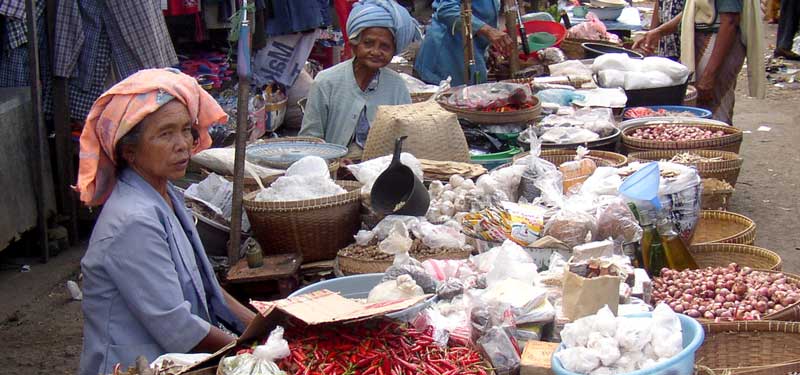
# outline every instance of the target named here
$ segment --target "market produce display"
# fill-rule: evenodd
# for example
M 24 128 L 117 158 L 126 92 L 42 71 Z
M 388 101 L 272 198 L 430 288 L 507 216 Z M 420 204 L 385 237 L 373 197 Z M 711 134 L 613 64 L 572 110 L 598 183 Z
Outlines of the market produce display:
M 452 93 L 447 99 L 447 103 L 452 106 L 462 109 L 489 112 L 507 112 L 533 108 L 538 102 L 528 85 L 500 82 L 498 83 L 488 83 L 470 86 L 464 86 L 453 89 Z
M 669 124 L 660 124 L 649 127 L 637 128 L 634 132 L 627 134 L 633 138 L 647 140 L 652 140 L 670 142 L 676 142 L 711 139 L 721 137 L 726 135 L 724 131 L 719 130 L 715 131 L 707 130 L 698 127 Z
M 632 119 L 647 117 L 698 117 L 695 113 L 688 111 L 669 111 L 663 108 L 656 110 L 646 107 L 636 107 L 627 109 L 623 114 L 623 118 Z
M 634 318 L 616 317 L 606 306 L 595 315 L 588 316 L 567 324 L 561 333 L 564 349 L 557 351 L 554 355 L 566 370 L 581 374 L 622 374 L 650 368 L 679 354 L 683 348 L 682 328 L 678 316 L 667 305 L 659 304 L 650 318 Z
M 672 157 L 669 161 L 674 163 L 683 164 L 688 164 L 703 163 L 723 161 L 726 160 L 722 157 L 706 157 L 690 152 L 682 152 L 684 153 L 679 153 Z
M 758 320 L 765 316 L 782 310 L 800 300 L 800 285 L 795 281 L 778 272 L 767 272 L 755 270 L 732 263 L 726 267 L 704 268 L 706 269 L 677 271 L 667 269 L 661 270 L 661 276 L 654 279 L 654 288 L 653 295 L 654 301 L 666 303 L 676 311 L 694 318 L 703 318 L 718 321 L 743 320 Z

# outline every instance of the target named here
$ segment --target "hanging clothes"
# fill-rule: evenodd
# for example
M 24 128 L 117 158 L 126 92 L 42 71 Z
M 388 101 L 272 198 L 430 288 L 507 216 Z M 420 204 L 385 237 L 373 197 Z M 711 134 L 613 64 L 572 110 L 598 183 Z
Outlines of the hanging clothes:
M 177 64 L 178 60 L 167 29 L 159 0 L 128 1 L 124 0 L 59 0 L 57 8 L 54 47 L 54 76 L 69 78 L 70 113 L 74 120 L 84 120 L 94 102 L 106 89 L 109 75 L 113 72 L 122 79 L 142 69 L 168 67 Z
M 266 34 L 269 36 L 274 36 L 306 31 L 317 28 L 323 28 L 329 26 L 331 23 L 328 6 L 328 0 L 264 0 L 264 5 L 268 12 L 269 16 L 266 20 Z
M 198 14 L 200 11 L 200 0 L 168 0 L 167 3 L 168 7 L 163 12 L 165 16 L 180 16 Z

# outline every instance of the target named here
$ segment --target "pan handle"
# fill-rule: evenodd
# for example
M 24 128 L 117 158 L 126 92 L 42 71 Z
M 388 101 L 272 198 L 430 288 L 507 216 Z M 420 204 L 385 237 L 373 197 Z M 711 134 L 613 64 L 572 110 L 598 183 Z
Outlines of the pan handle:
M 402 150 L 402 145 L 403 141 L 408 137 L 406 136 L 401 136 L 396 139 L 394 152 L 392 161 L 387 169 L 387 170 L 391 169 L 399 164 L 400 164 L 400 158 Z

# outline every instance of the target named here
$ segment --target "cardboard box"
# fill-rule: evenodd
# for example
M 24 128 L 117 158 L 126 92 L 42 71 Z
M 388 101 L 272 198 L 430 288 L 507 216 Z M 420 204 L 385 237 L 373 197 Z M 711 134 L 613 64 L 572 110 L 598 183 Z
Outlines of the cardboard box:
M 265 339 L 276 325 L 281 324 L 287 317 L 295 318 L 309 325 L 334 324 L 345 324 L 368 320 L 408 308 L 430 297 L 426 295 L 405 299 L 379 302 L 370 304 L 365 304 L 349 299 L 329 290 L 320 291 L 276 301 L 265 302 L 261 301 L 251 301 L 251 305 L 255 308 L 258 314 L 237 341 L 216 352 L 208 359 L 184 370 L 183 374 L 202 368 L 216 365 L 230 350 L 242 344 L 248 344 L 255 340 Z
M 521 359 L 521 366 L 520 375 L 550 375 L 554 374 L 551 367 L 551 358 L 553 353 L 555 352 L 559 345 L 558 343 L 554 343 L 538 341 L 529 341 L 525 347 Z

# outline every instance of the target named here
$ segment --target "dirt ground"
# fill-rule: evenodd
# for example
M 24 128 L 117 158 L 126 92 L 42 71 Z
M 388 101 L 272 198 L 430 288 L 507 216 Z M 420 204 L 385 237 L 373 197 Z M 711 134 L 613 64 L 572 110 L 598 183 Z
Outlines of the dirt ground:
M 740 76 L 739 93 L 735 110 L 735 125 L 746 132 L 741 154 L 745 160 L 730 210 L 753 218 L 758 225 L 756 245 L 780 252 L 784 262 L 784 270 L 800 274 L 800 200 L 797 192 L 800 181 L 800 152 L 797 145 L 800 141 L 800 110 L 800 89 L 783 89 L 770 85 L 767 100 L 747 99 L 743 94 L 746 83 Z M 82 320 L 80 303 L 71 301 L 64 284 L 67 279 L 75 279 L 79 271 L 78 260 L 83 249 L 77 248 L 58 257 L 73 257 L 56 265 L 58 259 L 46 265 L 34 265 L 34 269 L 45 275 L 60 271 L 65 277 L 53 281 L 35 293 L 24 288 L 30 283 L 15 270 L 0 271 L 0 298 L 2 305 L 11 309 L 5 316 L 0 316 L 0 341 L 5 349 L 0 352 L 0 374 L 74 374 L 78 366 L 82 342 Z M 766 32 L 770 44 L 775 42 L 775 26 L 770 26 Z M 769 127 L 771 131 L 758 131 L 761 126 Z

